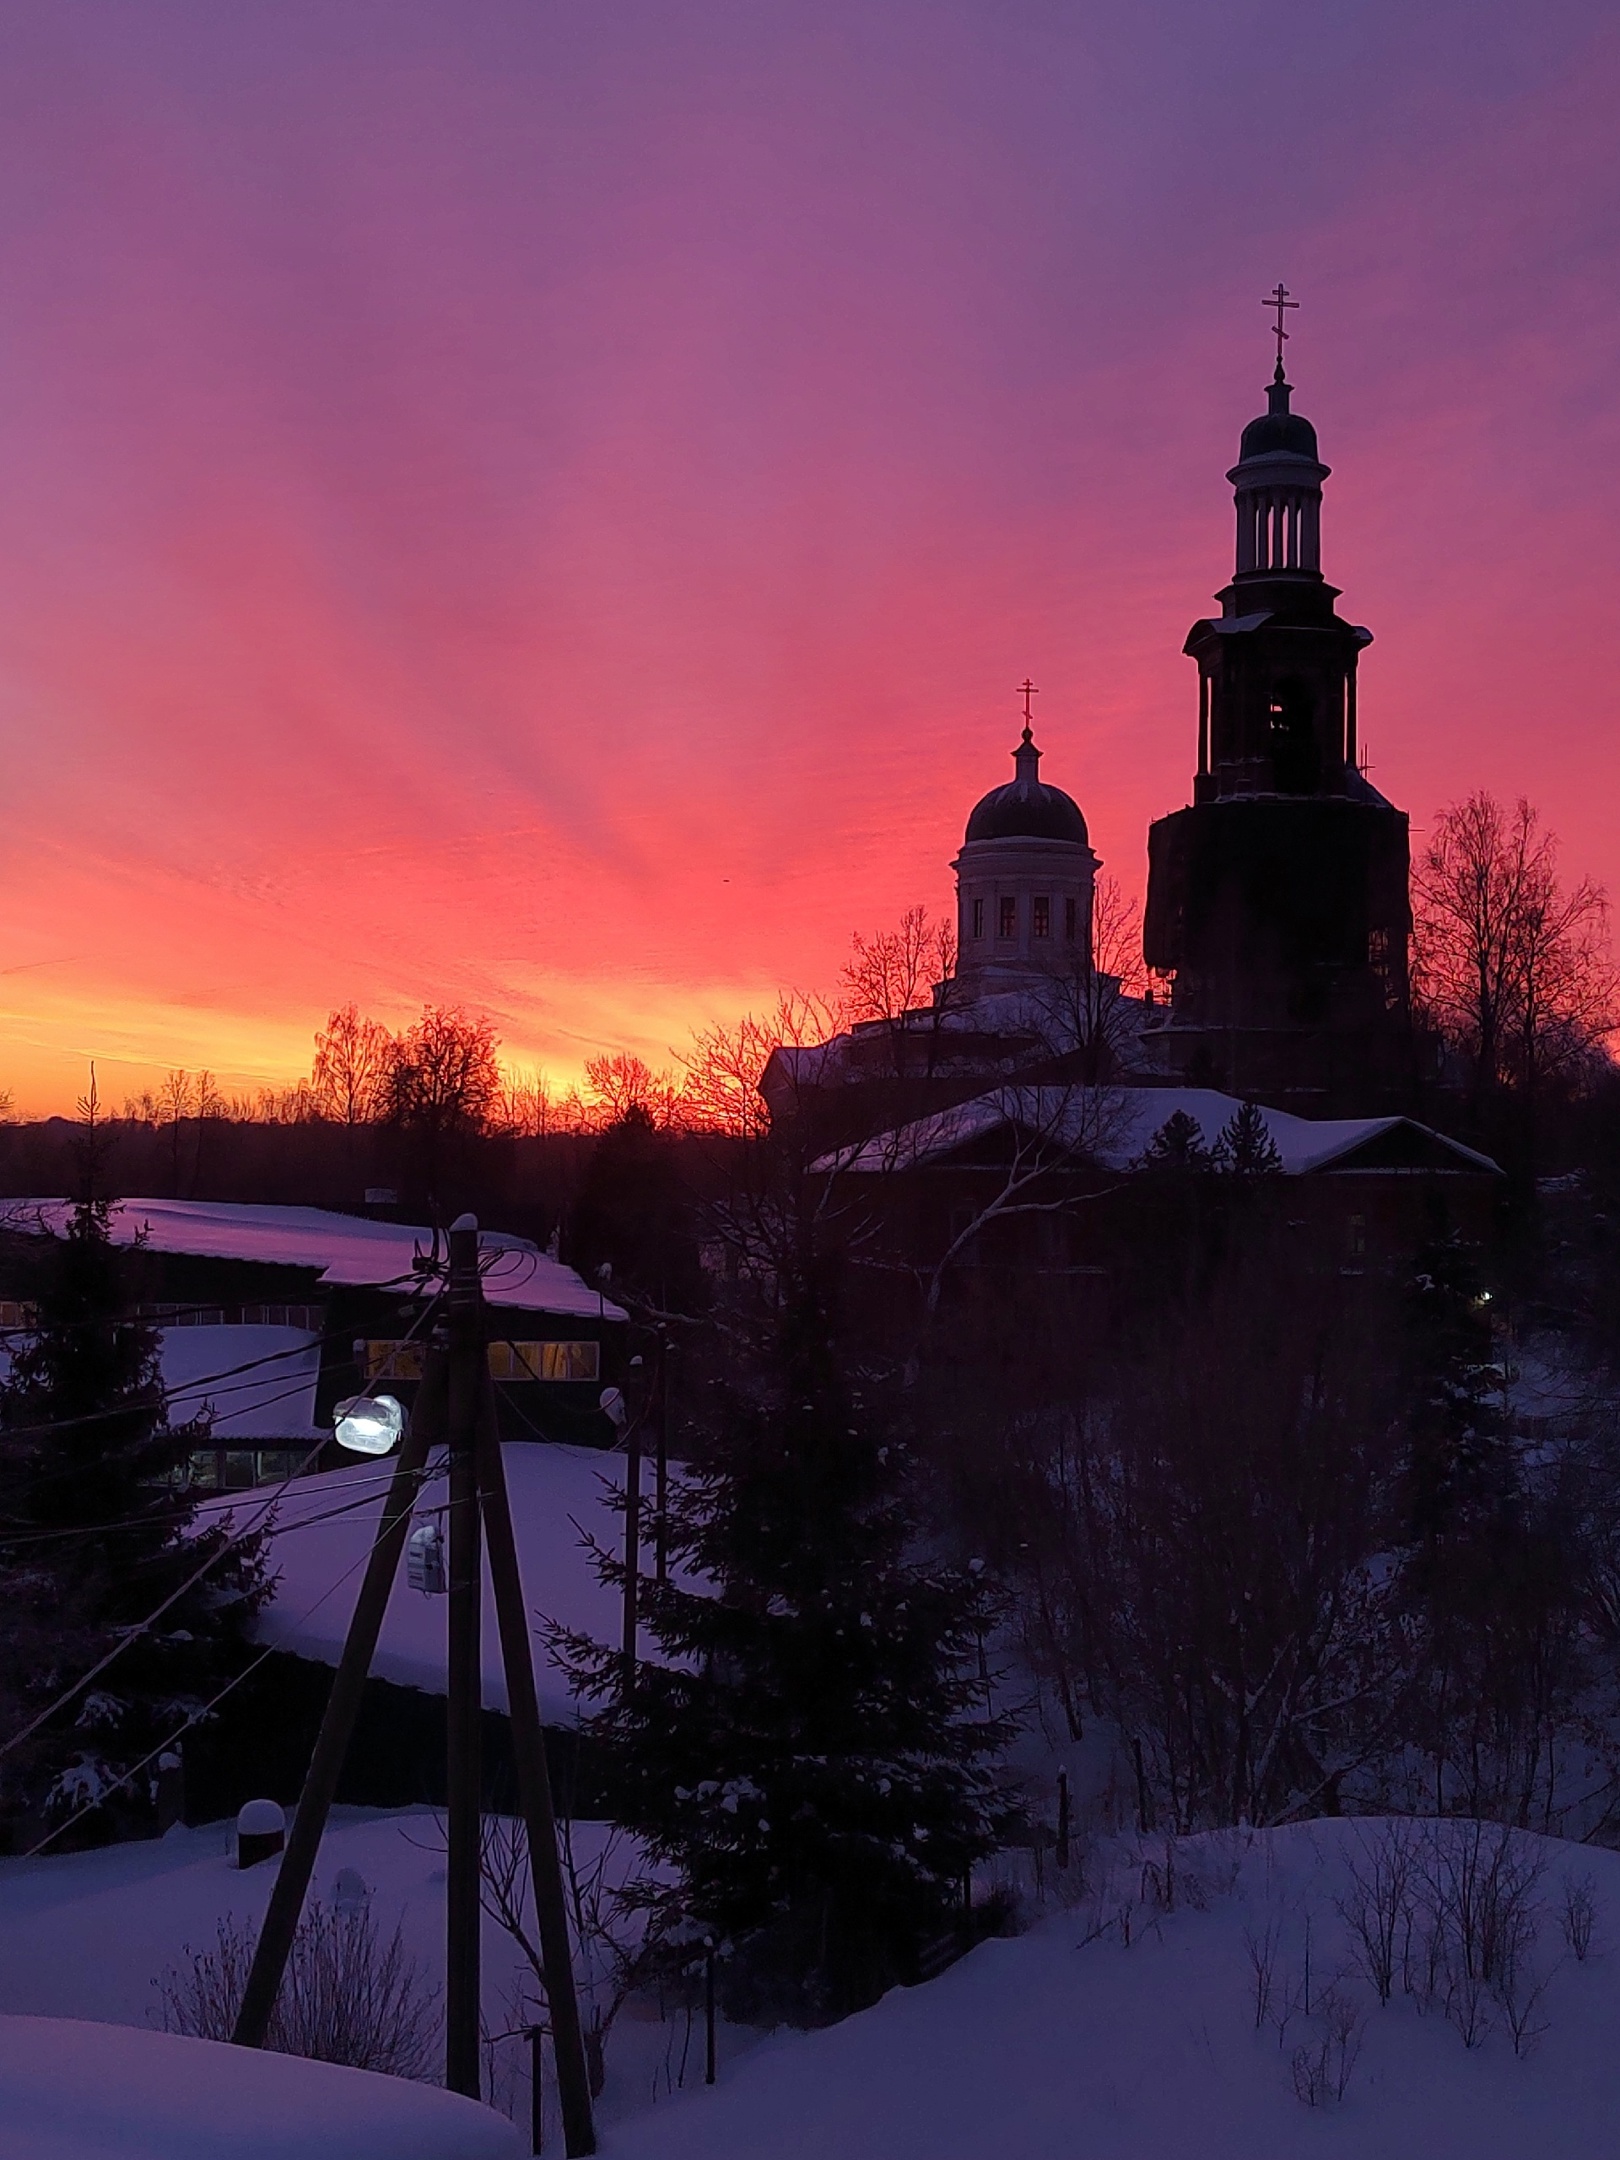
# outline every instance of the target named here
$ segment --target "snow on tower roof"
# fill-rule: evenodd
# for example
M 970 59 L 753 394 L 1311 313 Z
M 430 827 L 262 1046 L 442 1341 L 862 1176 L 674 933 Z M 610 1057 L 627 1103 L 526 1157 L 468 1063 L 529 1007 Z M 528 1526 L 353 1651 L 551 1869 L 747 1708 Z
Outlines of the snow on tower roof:
M 428 1227 L 373 1220 L 318 1208 L 234 1202 L 128 1198 L 112 1205 L 111 1234 L 120 1246 L 142 1241 L 152 1251 L 315 1270 L 323 1284 L 332 1286 L 409 1285 L 417 1253 L 430 1250 L 434 1234 Z M 485 1296 L 491 1304 L 520 1310 L 622 1321 L 627 1314 L 587 1285 L 575 1271 L 541 1251 L 531 1240 L 499 1231 L 481 1231 L 480 1250 L 494 1257 L 484 1276 Z M 61 1236 L 73 1211 L 73 1202 L 56 1198 L 10 1200 L 0 1207 L 0 1228 Z

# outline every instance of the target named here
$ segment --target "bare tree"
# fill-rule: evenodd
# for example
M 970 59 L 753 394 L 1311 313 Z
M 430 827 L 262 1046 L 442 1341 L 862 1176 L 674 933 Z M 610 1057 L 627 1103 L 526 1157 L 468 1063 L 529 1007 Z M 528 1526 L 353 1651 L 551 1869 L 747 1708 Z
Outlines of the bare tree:
M 515 1137 L 542 1137 L 560 1128 L 558 1107 L 551 1084 L 543 1072 L 505 1068 L 503 1075 L 500 1097 L 493 1115 L 494 1126 L 503 1133 Z
M 1140 995 L 1145 979 L 1141 948 L 1140 910 L 1114 880 L 1098 879 L 1093 900 L 1091 951 L 1077 951 L 1069 967 L 1052 976 L 1041 992 L 1043 1031 L 1052 1049 L 1060 1054 L 1079 1053 L 1076 1077 L 1093 1084 L 1109 1079 L 1126 1060 L 1138 1023 L 1131 1001 Z
M 781 993 L 774 1011 L 764 1016 L 745 1015 L 739 1020 L 694 1031 L 689 1050 L 678 1055 L 684 1074 L 681 1092 L 683 1122 L 696 1129 L 741 1138 L 760 1138 L 771 1128 L 772 1114 L 761 1092 L 761 1081 L 774 1054 L 782 1050 L 785 1082 L 780 1123 L 794 1123 L 795 1076 L 807 1076 L 824 1044 L 837 1034 L 842 1023 L 841 1011 L 818 998 L 797 992 Z
M 1391 1413 L 1397 1378 L 1366 1353 L 1376 1291 L 1352 1310 L 1338 1277 L 1303 1277 L 1285 1240 L 1274 1253 L 1245 1261 L 1179 1304 L 1173 1296 L 1095 1372 L 1078 1374 L 1075 1400 L 1025 1414 L 993 1447 L 988 1508 L 1036 1668 L 1068 1705 L 1082 1695 L 1118 1728 L 1135 1771 L 1142 1827 L 1273 1821 L 1334 1808 L 1346 1783 L 1398 1746 L 1412 1663 L 1398 1591 L 1384 1562 L 1402 1465 Z
M 618 1123 L 633 1112 L 643 1114 L 658 1128 L 670 1127 L 677 1121 L 681 1091 L 667 1069 L 654 1070 L 638 1055 L 619 1052 L 594 1056 L 586 1060 L 587 1087 L 598 1125 Z
M 894 930 L 881 931 L 869 938 L 855 932 L 852 941 L 852 956 L 842 969 L 843 1001 L 849 1022 L 899 1021 L 908 1013 L 933 1008 L 935 986 L 948 984 L 954 976 L 957 956 L 955 928 L 946 917 L 935 921 L 920 903 L 906 910 Z
M 394 1040 L 386 1026 L 360 1014 L 354 1002 L 330 1012 L 325 1027 L 317 1033 L 310 1085 L 318 1115 L 349 1126 L 375 1122 L 388 1112 L 390 1078 L 394 1061 Z
M 474 1017 L 459 1008 L 426 1007 L 418 1021 L 394 1040 L 387 1078 L 388 1112 L 395 1122 L 431 1133 L 483 1131 L 491 1120 L 501 1097 L 502 1081 L 493 1022 Z
M 1422 1012 L 1469 1064 L 1471 1104 L 1478 1113 L 1497 1091 L 1513 1091 L 1528 1108 L 1548 1081 L 1572 1076 L 1591 1061 L 1620 1021 L 1620 998 L 1609 953 L 1607 899 L 1602 887 L 1585 878 L 1567 889 L 1557 875 L 1557 837 L 1541 828 L 1538 812 L 1522 797 L 1510 811 L 1482 790 L 1443 811 L 1414 870 L 1413 992 Z

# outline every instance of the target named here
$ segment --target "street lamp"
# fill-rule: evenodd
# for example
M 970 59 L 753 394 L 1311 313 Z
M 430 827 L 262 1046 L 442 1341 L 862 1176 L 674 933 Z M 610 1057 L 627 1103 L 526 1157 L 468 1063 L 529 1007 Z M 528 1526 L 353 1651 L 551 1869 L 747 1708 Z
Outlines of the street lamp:
M 335 1408 L 335 1435 L 338 1443 L 346 1449 L 365 1456 L 382 1456 L 392 1451 L 401 1438 L 405 1415 L 398 1400 L 386 1393 L 374 1397 L 358 1396 L 341 1400 Z

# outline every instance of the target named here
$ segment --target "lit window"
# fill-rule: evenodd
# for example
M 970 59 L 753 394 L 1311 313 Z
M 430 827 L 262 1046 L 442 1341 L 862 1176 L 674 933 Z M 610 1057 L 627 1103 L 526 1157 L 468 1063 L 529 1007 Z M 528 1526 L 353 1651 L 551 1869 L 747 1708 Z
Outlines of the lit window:
M 1035 939 L 1047 939 L 1050 934 L 1050 900 L 1048 896 L 1038 895 L 1032 899 L 1032 934 Z
M 599 1379 L 600 1345 L 594 1341 L 500 1341 L 489 1344 L 488 1357 L 493 1378 L 509 1381 L 594 1381 Z
M 982 938 L 983 932 L 984 903 L 981 897 L 972 902 L 972 936 L 976 939 Z
M 1077 901 L 1072 895 L 1065 899 L 1065 936 L 1068 942 L 1073 943 L 1077 935 Z
M 1016 937 L 1017 927 L 1017 902 L 1015 896 L 1003 896 L 999 903 L 999 936 L 1003 939 L 1010 939 Z
M 600 1344 L 595 1341 L 502 1341 L 490 1342 L 487 1353 L 491 1377 L 503 1381 L 592 1382 L 600 1379 Z M 368 1384 L 381 1380 L 421 1380 L 424 1371 L 425 1347 L 419 1342 L 373 1340 L 366 1343 L 364 1361 Z

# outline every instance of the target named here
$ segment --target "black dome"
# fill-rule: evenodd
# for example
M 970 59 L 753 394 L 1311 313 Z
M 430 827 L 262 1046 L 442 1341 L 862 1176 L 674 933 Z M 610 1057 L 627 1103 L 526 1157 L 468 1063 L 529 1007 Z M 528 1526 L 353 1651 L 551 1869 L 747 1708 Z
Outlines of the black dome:
M 1320 462 L 1316 432 L 1311 422 L 1289 410 L 1290 386 L 1280 373 L 1269 388 L 1267 413 L 1249 423 L 1242 433 L 1239 463 L 1270 454 L 1288 453 Z
M 1063 790 L 1040 781 L 1037 776 L 1039 757 L 1027 727 L 1022 744 L 1013 754 L 1018 774 L 1013 781 L 986 794 L 973 809 L 966 827 L 965 842 L 1021 838 L 1035 838 L 1089 845 L 1086 823 L 1077 804 Z
M 988 793 L 972 810 L 965 833 L 966 842 L 1022 837 L 1038 838 L 1090 844 L 1084 817 L 1071 797 L 1058 788 L 1040 782 L 1028 791 L 1015 781 Z

